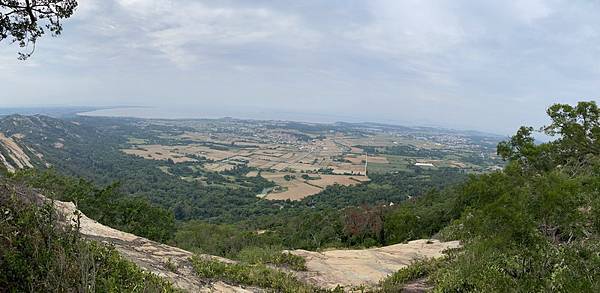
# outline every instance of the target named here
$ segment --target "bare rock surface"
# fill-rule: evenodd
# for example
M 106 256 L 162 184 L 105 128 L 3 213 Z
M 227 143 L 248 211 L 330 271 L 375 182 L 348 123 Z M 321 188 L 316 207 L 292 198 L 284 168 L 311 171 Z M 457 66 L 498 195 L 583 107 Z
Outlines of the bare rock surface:
M 12 137 L 7 137 L 2 133 L 0 131 L 0 145 L 5 149 L 7 153 L 3 155 L 0 151 L 0 163 L 4 165 L 10 172 L 14 172 L 16 169 L 29 168 L 33 167 L 30 159 L 25 152 L 15 141 Z M 16 135 L 17 138 L 23 135 Z M 9 160 L 12 162 L 10 164 Z
M 229 292 L 233 293 L 264 292 L 258 288 L 244 288 L 219 281 L 213 282 L 199 278 L 195 273 L 189 258 L 194 254 L 182 249 L 159 243 L 132 234 L 117 230 L 101 224 L 78 212 L 74 204 L 70 202 L 53 201 L 56 210 L 65 216 L 67 222 L 75 226 L 79 220 L 80 232 L 86 238 L 113 245 L 122 256 L 144 269 L 169 280 L 178 288 L 191 292 Z M 208 255 L 199 255 L 199 256 L 216 260 L 227 263 L 235 263 L 234 261 L 220 257 Z
M 289 251 L 293 254 L 306 258 L 307 272 L 297 272 L 296 274 L 300 279 L 322 288 L 334 288 L 339 285 L 348 288 L 363 286 L 370 287 L 377 285 L 380 280 L 408 265 L 413 261 L 424 258 L 434 258 L 443 256 L 443 251 L 450 248 L 458 248 L 460 245 L 458 241 L 444 242 L 433 240 L 422 239 L 406 243 L 377 248 L 358 250 L 332 250 L 321 252 L 314 252 L 303 250 Z

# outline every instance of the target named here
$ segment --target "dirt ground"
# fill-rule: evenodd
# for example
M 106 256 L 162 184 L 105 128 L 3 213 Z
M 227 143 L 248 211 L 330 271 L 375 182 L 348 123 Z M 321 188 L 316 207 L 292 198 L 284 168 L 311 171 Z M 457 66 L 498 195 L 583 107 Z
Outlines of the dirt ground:
M 123 149 L 122 151 L 127 154 L 134 155 L 141 157 L 145 159 L 158 160 L 167 160 L 171 159 L 174 163 L 189 162 L 197 161 L 196 160 L 171 151 L 172 150 L 168 147 L 160 145 L 146 145 L 139 147 L 139 149 Z
M 386 157 L 380 156 L 372 156 L 368 158 L 369 163 L 376 163 L 385 164 L 389 164 L 389 162 Z
M 355 155 L 349 155 L 344 158 L 344 159 L 349 161 L 353 164 L 357 165 L 361 165 L 365 163 L 365 156 Z

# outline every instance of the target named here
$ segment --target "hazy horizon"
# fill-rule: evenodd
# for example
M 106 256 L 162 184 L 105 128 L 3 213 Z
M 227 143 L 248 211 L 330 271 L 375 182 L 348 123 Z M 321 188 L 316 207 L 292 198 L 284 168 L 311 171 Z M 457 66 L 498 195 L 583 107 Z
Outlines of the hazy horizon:
M 246 111 L 275 113 L 283 117 L 296 113 L 344 117 L 352 120 L 411 125 L 426 125 L 509 134 L 522 125 L 540 126 L 546 123 L 545 109 L 553 103 L 574 103 L 580 100 L 597 100 L 600 76 L 599 48 L 595 45 L 600 41 L 600 4 L 592 2 L 522 0 L 510 3 L 461 1 L 444 2 L 375 0 L 371 1 L 230 1 L 108 0 L 81 0 L 78 10 L 72 18 L 64 22 L 64 32 L 60 37 L 40 39 L 33 57 L 26 61 L 17 60 L 17 47 L 6 42 L 0 45 L 0 107 L 63 106 L 109 106 L 118 105 L 220 109 L 241 115 Z

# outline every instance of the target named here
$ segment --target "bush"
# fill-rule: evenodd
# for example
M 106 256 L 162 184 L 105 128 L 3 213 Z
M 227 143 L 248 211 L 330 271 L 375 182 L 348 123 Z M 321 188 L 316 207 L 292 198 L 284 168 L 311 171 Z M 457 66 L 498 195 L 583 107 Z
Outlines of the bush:
M 74 202 L 83 213 L 87 216 L 107 226 L 160 242 L 165 242 L 172 238 L 175 230 L 175 219 L 172 212 L 151 203 L 145 199 L 137 197 L 130 197 L 120 192 L 120 185 L 115 183 L 103 188 L 99 188 L 92 182 L 78 178 L 63 176 L 52 170 L 42 171 L 32 169 L 19 171 L 14 175 L 14 179 L 33 187 L 43 189 L 45 195 L 57 200 Z
M 253 265 L 241 263 L 233 264 L 227 264 L 219 261 L 206 259 L 201 257 L 193 257 L 192 262 L 198 276 L 205 278 L 225 281 L 243 285 L 256 286 L 262 288 L 272 289 L 278 292 L 326 292 L 326 290 L 322 290 L 302 282 L 295 278 L 292 274 L 272 269 L 262 264 Z
M 0 177 L 0 288 L 9 288 L 14 292 L 76 292 L 171 292 L 176 291 L 168 282 L 152 274 L 144 272 L 134 264 L 121 258 L 114 249 L 98 243 L 81 239 L 78 232 L 67 225 L 60 225 L 57 221 L 59 216 L 49 204 L 43 204 L 35 194 L 28 190 L 5 182 Z
M 412 263 L 408 266 L 400 270 L 383 280 L 379 284 L 379 292 L 401 292 L 406 284 L 411 281 L 426 277 L 428 275 L 439 267 L 442 261 L 441 259 L 432 259 L 428 260 L 424 259 L 422 260 L 418 260 Z
M 269 247 L 246 247 L 239 252 L 236 259 L 251 264 L 272 264 L 277 266 L 281 266 L 300 271 L 306 270 L 305 262 L 306 264 L 305 258 L 286 252 L 282 252 L 283 248 L 279 246 L 271 246 Z

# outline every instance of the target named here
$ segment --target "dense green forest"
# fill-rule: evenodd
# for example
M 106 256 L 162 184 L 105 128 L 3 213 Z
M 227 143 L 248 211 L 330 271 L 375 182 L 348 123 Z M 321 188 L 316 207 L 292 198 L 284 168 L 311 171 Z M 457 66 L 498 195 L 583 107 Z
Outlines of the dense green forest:
M 18 182 L 25 183 L 30 186 L 44 190 L 45 195 L 54 199 L 73 202 L 87 216 L 111 227 L 161 242 L 165 242 L 172 238 L 175 227 L 175 219 L 172 212 L 151 203 L 144 198 L 127 196 L 119 191 L 119 183 L 109 185 L 103 188 L 99 188 L 89 181 L 79 178 L 63 176 L 51 170 L 41 172 L 34 169 L 20 171 L 11 175 L 11 179 Z

